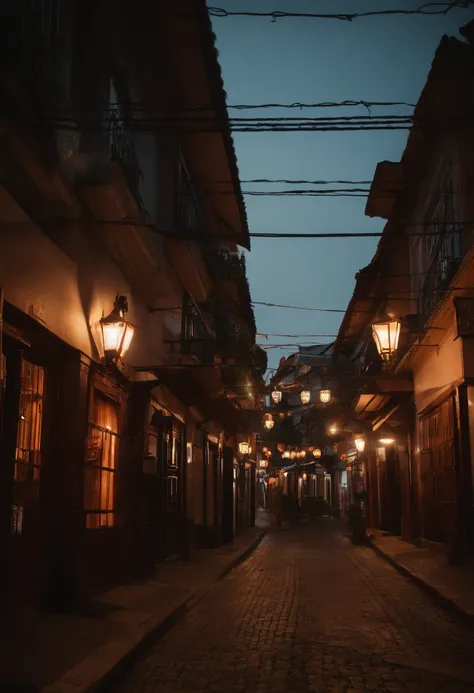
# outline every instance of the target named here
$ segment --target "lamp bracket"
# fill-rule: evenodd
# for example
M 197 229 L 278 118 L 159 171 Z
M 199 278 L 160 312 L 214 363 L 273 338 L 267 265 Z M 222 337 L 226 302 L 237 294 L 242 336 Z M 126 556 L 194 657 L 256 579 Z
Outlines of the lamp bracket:
M 126 296 L 122 295 L 116 295 L 115 304 L 114 302 L 114 307 L 119 310 L 124 314 L 128 312 L 128 302 Z

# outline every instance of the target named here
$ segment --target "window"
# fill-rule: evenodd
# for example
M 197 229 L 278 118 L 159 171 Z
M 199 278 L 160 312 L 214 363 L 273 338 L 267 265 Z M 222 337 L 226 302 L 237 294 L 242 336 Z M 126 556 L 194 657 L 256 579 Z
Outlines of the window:
M 92 406 L 87 443 L 84 477 L 84 508 L 86 515 L 86 528 L 91 529 L 111 527 L 115 524 L 115 513 L 116 479 L 119 442 L 119 407 L 117 403 L 96 390 Z
M 41 442 L 43 411 L 44 381 L 44 368 L 26 361 L 22 361 L 21 368 L 21 375 L 19 415 L 17 434 L 14 474 L 14 480 L 18 482 L 38 481 L 41 461 Z

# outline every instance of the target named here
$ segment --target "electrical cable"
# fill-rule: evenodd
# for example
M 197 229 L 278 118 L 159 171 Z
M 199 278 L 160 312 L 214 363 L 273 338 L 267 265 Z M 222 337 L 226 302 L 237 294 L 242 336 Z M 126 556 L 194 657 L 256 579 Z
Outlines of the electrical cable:
M 421 15 L 427 16 L 434 15 L 445 15 L 455 9 L 467 9 L 473 2 L 459 0 L 452 2 L 431 2 L 425 3 L 414 9 L 392 9 L 347 13 L 312 13 L 275 11 L 251 11 L 235 10 L 231 11 L 218 7 L 208 7 L 208 12 L 211 18 L 248 17 L 270 18 L 274 24 L 277 19 L 290 18 L 321 19 L 345 21 L 346 22 L 352 22 L 357 19 L 378 16 L 386 16 L 390 17 L 400 15 L 408 16 Z
M 155 224 L 144 222 L 138 219 L 125 217 L 121 220 L 91 219 L 84 220 L 86 224 L 121 226 L 132 226 L 138 228 L 146 228 L 155 232 L 160 235 L 182 241 L 197 241 L 202 240 L 215 241 L 219 239 L 236 241 L 239 235 L 238 233 L 230 234 L 221 234 L 203 233 L 195 231 L 184 234 L 174 231 L 167 231 L 158 228 Z M 258 238 L 287 239 L 316 238 L 344 239 L 349 238 L 380 238 L 384 232 L 345 232 L 337 233 L 333 232 L 307 233 L 250 232 L 247 236 Z M 406 223 L 400 220 L 399 225 L 405 228 L 452 227 L 468 227 L 474 225 L 474 221 L 446 221 Z M 417 237 L 440 236 L 444 235 L 445 231 L 421 231 L 403 234 L 406 237 Z M 39 224 L 58 225 L 67 225 L 73 222 L 70 218 L 58 218 L 54 220 L 34 221 Z M 6 223 L 0 221 L 0 228 Z M 75 218 L 74 222 L 79 221 Z

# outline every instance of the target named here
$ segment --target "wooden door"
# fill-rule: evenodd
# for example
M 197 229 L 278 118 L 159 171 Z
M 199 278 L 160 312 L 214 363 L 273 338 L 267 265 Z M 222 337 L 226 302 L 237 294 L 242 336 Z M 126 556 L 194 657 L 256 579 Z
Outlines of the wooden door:
M 423 535 L 426 539 L 437 542 L 446 542 L 454 530 L 457 516 L 456 471 L 455 438 L 455 418 L 454 395 L 451 395 L 446 401 L 430 412 L 420 417 L 419 422 L 420 442 L 422 514 Z

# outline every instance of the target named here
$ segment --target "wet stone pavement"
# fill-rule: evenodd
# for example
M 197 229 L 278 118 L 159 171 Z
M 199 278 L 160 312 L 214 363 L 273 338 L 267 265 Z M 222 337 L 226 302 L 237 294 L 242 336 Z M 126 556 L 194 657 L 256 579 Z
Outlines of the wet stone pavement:
M 323 693 L 354 693 L 364 691 L 411 692 L 474 692 L 474 629 L 437 606 L 413 584 L 381 559 L 369 548 L 352 546 L 332 520 L 315 525 L 269 534 L 250 558 L 211 590 L 163 639 L 146 651 L 113 689 L 113 693 L 245 693 L 276 693 L 312 691 Z

